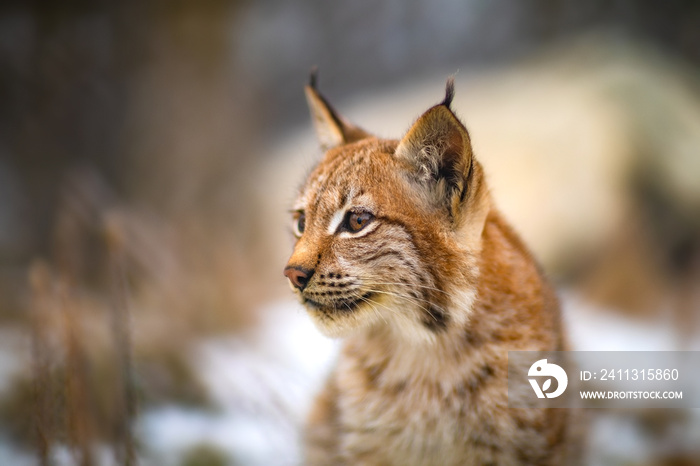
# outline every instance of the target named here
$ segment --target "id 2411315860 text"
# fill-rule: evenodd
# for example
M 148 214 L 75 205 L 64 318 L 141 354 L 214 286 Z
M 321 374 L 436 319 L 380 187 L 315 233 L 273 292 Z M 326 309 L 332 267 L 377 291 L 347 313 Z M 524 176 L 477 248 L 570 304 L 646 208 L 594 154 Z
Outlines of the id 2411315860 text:
M 595 380 L 605 381 L 609 380 L 614 381 L 616 380 L 621 381 L 676 381 L 679 377 L 679 373 L 678 369 L 650 369 L 602 369 L 598 372 L 594 372 L 585 370 L 580 371 L 580 380 L 584 381 Z

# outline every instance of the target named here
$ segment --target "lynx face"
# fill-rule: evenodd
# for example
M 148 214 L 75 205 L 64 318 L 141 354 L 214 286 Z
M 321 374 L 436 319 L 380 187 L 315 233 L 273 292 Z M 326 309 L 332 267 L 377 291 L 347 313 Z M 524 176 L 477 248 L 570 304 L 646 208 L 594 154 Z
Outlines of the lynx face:
M 293 288 L 323 333 L 335 336 L 345 335 L 355 329 L 377 326 L 396 330 L 402 334 L 428 338 L 445 331 L 456 321 L 465 319 L 464 315 L 451 312 L 453 307 L 470 305 L 476 272 L 472 255 L 478 247 L 478 237 L 470 236 L 471 226 L 481 221 L 478 210 L 480 167 L 472 160 L 468 134 L 449 108 L 453 89 L 449 82 L 447 96 L 444 102 L 425 113 L 401 141 L 378 139 L 351 125 L 338 116 L 312 86 L 307 87 L 307 95 L 322 146 L 329 149 L 305 182 L 293 207 L 293 229 L 298 240 L 284 272 Z

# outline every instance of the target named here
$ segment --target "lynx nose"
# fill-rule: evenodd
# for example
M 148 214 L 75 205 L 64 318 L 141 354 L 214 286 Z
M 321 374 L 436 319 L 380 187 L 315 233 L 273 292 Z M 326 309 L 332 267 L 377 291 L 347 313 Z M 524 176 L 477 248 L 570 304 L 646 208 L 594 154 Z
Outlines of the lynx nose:
M 285 268 L 284 274 L 289 280 L 295 288 L 296 287 L 299 291 L 303 291 L 310 279 L 313 274 L 313 270 L 303 269 L 305 268 L 297 267 L 290 266 Z

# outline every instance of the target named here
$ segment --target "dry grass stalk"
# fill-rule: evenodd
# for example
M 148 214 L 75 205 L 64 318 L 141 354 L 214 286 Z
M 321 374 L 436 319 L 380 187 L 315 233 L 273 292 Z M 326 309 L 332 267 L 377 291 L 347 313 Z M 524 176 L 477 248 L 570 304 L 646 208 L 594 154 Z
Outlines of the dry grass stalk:
M 132 427 L 136 414 L 136 398 L 134 384 L 132 345 L 130 328 L 129 299 L 126 266 L 124 248 L 124 229 L 118 217 L 113 215 L 105 217 L 105 240 L 109 255 L 109 264 L 111 271 L 111 304 L 110 308 L 114 341 L 122 387 L 121 394 L 121 399 L 114 401 L 121 404 L 121 409 L 116 410 L 117 419 L 115 436 L 120 445 L 115 445 L 115 454 L 118 462 L 127 466 L 135 465 L 135 444 L 132 431 Z
M 36 262 L 31 265 L 29 277 L 32 294 L 32 305 L 30 326 L 32 345 L 33 413 L 33 421 L 36 438 L 36 447 L 40 466 L 49 466 L 49 449 L 54 439 L 55 432 L 53 428 L 51 402 L 49 395 L 52 391 L 52 382 L 49 371 L 50 364 L 46 321 L 48 312 L 52 302 L 51 279 L 48 265 L 43 262 Z

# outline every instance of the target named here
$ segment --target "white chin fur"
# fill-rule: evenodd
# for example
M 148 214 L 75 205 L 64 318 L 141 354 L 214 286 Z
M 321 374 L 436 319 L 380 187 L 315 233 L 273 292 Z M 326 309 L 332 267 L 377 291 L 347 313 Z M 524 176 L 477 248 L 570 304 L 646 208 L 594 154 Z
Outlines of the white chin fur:
M 341 338 L 349 336 L 374 325 L 378 322 L 384 322 L 381 318 L 368 311 L 362 305 L 347 314 L 339 313 L 335 314 L 331 317 L 316 309 L 311 309 L 307 308 L 307 312 L 320 332 L 327 337 L 336 338 Z

